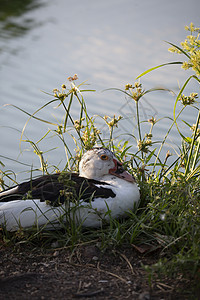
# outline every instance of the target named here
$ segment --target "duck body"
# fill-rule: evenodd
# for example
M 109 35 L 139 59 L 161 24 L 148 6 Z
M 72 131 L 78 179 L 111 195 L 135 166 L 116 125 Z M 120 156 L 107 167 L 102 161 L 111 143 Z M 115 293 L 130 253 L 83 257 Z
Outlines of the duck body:
M 22 183 L 14 187 L 0 193 L 0 226 L 4 226 L 9 231 L 14 231 L 20 228 L 29 228 L 34 226 L 39 227 L 43 226 L 49 229 L 54 229 L 60 227 L 72 220 L 77 224 L 81 224 L 86 227 L 98 227 L 102 225 L 103 220 L 107 221 L 111 218 L 117 218 L 126 214 L 128 210 L 134 210 L 139 201 L 140 197 L 139 191 L 136 183 L 134 179 L 128 172 L 124 170 L 121 164 L 110 150 L 102 148 L 95 148 L 85 153 L 79 165 L 79 174 L 73 173 L 65 173 L 46 175 Z

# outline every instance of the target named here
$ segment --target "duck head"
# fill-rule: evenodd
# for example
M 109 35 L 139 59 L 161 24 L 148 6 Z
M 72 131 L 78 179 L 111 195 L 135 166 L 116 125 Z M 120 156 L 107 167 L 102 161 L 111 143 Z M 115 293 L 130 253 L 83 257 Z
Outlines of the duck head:
M 130 182 L 134 182 L 135 184 L 135 180 L 133 176 L 123 168 L 122 164 L 109 149 L 103 148 L 94 148 L 92 149 L 87 151 L 83 156 L 79 165 L 79 172 L 80 176 L 101 181 L 105 175 L 113 175 Z

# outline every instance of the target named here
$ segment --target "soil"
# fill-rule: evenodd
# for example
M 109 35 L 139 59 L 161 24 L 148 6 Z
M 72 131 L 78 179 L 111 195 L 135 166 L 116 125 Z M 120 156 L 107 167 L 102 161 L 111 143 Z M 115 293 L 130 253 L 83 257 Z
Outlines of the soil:
M 37 250 L 29 249 L 25 244 L 16 250 L 3 246 L 0 249 L 0 299 L 78 299 L 136 299 L 140 300 L 159 299 L 198 299 L 198 296 L 192 295 L 188 288 L 191 284 L 182 278 L 174 280 L 167 279 L 164 281 L 155 280 L 149 287 L 147 274 L 146 274 L 142 265 L 151 265 L 157 261 L 157 254 L 145 255 L 140 253 L 133 247 L 123 248 L 125 249 L 100 251 L 96 245 L 83 245 L 78 247 L 72 251 L 68 248 L 44 250 Z

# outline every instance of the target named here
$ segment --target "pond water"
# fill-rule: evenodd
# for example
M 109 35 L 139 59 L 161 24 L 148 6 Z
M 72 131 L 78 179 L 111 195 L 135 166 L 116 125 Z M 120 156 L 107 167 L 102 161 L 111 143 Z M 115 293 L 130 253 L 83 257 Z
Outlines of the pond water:
M 103 0 L 99 1 L 85 0 L 70 1 L 66 0 L 35 0 L 13 1 L 2 1 L 0 15 L 0 86 L 1 90 L 0 103 L 0 159 L 5 165 L 4 171 L 11 168 L 17 174 L 17 180 L 27 177 L 26 171 L 39 166 L 39 161 L 29 144 L 24 142 L 19 147 L 21 132 L 28 118 L 26 114 L 11 106 L 5 106 L 5 104 L 12 104 L 32 114 L 36 110 L 53 98 L 43 92 L 51 93 L 54 88 L 60 88 L 63 83 L 67 83 L 67 78 L 77 73 L 79 78 L 77 84 L 87 80 L 89 89 L 96 89 L 95 93 L 89 92 L 84 95 L 89 114 L 110 115 L 122 115 L 124 119 L 116 132 L 120 139 L 128 139 L 123 133 L 132 132 L 134 124 L 135 110 L 134 103 L 128 102 L 122 93 L 113 90 L 103 91 L 109 88 L 124 89 L 125 84 L 134 82 L 136 77 L 147 69 L 166 62 L 184 60 L 181 56 L 169 53 L 167 41 L 177 44 L 185 39 L 186 33 L 183 27 L 193 22 L 198 28 L 200 5 L 199 0 L 178 0 L 174 1 L 154 0 L 137 1 L 133 0 Z M 140 79 L 145 89 L 161 86 L 172 90 L 176 93 L 185 80 L 192 73 L 184 71 L 178 65 L 165 67 L 152 72 Z M 140 108 L 141 120 L 154 116 L 160 118 L 167 116 L 172 116 L 175 98 L 171 93 L 155 92 L 148 95 L 141 101 Z M 45 157 L 52 164 L 65 166 L 65 156 L 59 143 L 53 139 L 47 139 L 44 148 L 48 149 L 58 147 L 53 151 L 47 153 Z M 47 124 L 42 123 L 31 120 L 26 128 L 23 139 L 29 139 L 36 142 L 48 128 Z M 38 115 L 42 118 L 53 120 L 61 118 L 60 111 L 51 106 L 45 109 Z M 155 129 L 155 138 L 163 140 L 169 126 L 169 121 L 165 118 Z M 196 112 L 189 109 L 182 118 L 192 125 L 196 118 Z M 197 91 L 197 83 L 193 82 L 187 89 L 187 93 Z M 79 106 L 74 102 L 72 112 L 74 116 L 78 115 Z M 178 136 L 175 129 L 170 137 L 178 143 Z M 101 124 L 101 130 L 106 137 L 108 130 Z M 183 122 L 180 129 L 187 132 L 188 128 Z M 69 146 L 73 150 L 74 146 L 69 137 Z

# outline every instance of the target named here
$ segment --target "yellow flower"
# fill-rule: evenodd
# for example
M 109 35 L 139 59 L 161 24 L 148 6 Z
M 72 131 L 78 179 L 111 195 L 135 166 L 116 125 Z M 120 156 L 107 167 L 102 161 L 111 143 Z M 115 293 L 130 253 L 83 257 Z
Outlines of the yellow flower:
M 185 70 L 189 69 L 191 66 L 188 62 L 184 61 L 186 62 L 183 62 L 181 67 Z
M 184 54 L 185 53 L 188 57 L 188 61 L 183 63 L 181 67 L 186 70 L 190 68 L 192 68 L 194 72 L 195 72 L 197 76 L 200 76 L 200 42 L 199 38 L 200 34 L 200 28 L 195 28 L 193 23 L 191 23 L 190 26 L 186 26 L 185 29 L 186 30 L 190 31 L 190 35 L 187 36 L 184 42 L 181 42 L 180 44 L 183 51 L 179 50 L 176 46 L 171 47 L 168 49 L 171 53 L 172 52 L 180 54 Z
M 131 84 L 126 84 L 125 86 L 125 90 L 128 90 L 133 87 Z
M 152 124 L 153 126 L 156 122 L 156 118 L 154 118 L 153 115 L 151 119 L 148 119 L 148 122 Z

